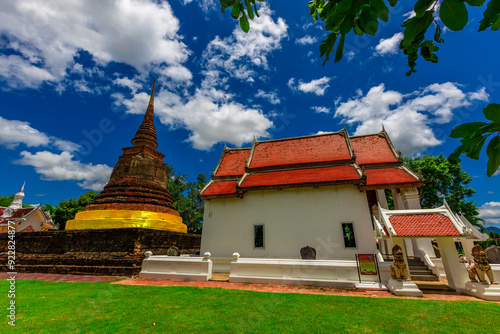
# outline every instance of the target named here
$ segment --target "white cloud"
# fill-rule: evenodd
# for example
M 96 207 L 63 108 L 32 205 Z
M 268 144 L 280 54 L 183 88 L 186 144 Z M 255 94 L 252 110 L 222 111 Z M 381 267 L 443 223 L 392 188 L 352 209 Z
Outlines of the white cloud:
M 437 138 L 431 126 L 433 124 L 441 124 L 450 122 L 454 109 L 470 105 L 472 100 L 477 99 L 482 89 L 474 93 L 465 93 L 452 83 L 448 82 L 443 84 L 432 84 L 422 90 L 405 95 L 396 91 L 386 91 L 384 83 L 371 88 L 365 96 L 360 90 L 356 96 L 345 102 L 338 102 L 335 117 L 343 117 L 348 124 L 356 125 L 355 135 L 379 132 L 384 125 L 397 149 L 401 150 L 406 155 L 412 155 L 423 151 L 428 148 L 441 144 L 442 140 Z
M 33 166 L 38 174 L 41 174 L 43 179 L 48 180 L 74 180 L 81 181 L 77 184 L 83 188 L 97 191 L 101 190 L 109 180 L 113 168 L 106 165 L 100 164 L 95 165 L 91 164 L 84 164 L 78 161 L 73 160 L 73 155 L 66 151 L 57 154 L 47 151 L 40 151 L 33 154 L 23 150 L 21 153 L 22 158 L 16 161 L 17 164 Z
M 486 220 L 486 225 L 500 224 L 500 202 L 487 202 L 478 208 L 479 210 L 479 217 Z
M 330 108 L 329 108 L 322 106 L 312 106 L 311 109 L 312 109 L 317 113 L 330 113 Z
M 5 1 L 0 2 L 0 29 L 2 37 L 7 41 L 4 46 L 17 54 L 2 57 L 0 61 L 0 76 L 12 87 L 37 87 L 44 82 L 60 82 L 68 72 L 82 70 L 75 66 L 74 60 L 80 50 L 88 51 L 95 62 L 102 67 L 112 61 L 128 64 L 143 72 L 147 71 L 151 64 L 172 66 L 177 69 L 187 58 L 190 53 L 178 34 L 179 20 L 174 16 L 168 1 L 152 2 L 140 0 L 123 0 L 105 1 L 91 0 L 57 1 L 18 0 L 13 2 Z
M 307 35 L 303 37 L 295 40 L 296 45 L 297 44 L 304 45 L 308 45 L 316 43 L 318 41 L 317 37 L 312 37 L 309 35 Z
M 380 40 L 378 44 L 375 48 L 377 54 L 379 55 L 396 54 L 400 43 L 403 38 L 403 33 L 399 32 L 387 39 L 380 39 Z
M 211 87 L 225 82 L 216 79 L 221 77 L 221 71 L 226 76 L 251 82 L 261 75 L 255 72 L 255 68 L 269 69 L 268 60 L 269 55 L 274 51 L 281 48 L 281 40 L 287 36 L 287 26 L 282 18 L 278 18 L 275 23 L 271 16 L 272 12 L 267 5 L 262 5 L 259 9 L 259 13 L 260 17 L 256 17 L 251 23 L 251 27 L 249 33 L 244 33 L 237 24 L 231 36 L 222 39 L 218 36 L 209 43 L 203 55 L 204 65 L 206 69 L 205 75 L 206 75 Z
M 62 140 L 52 136 L 49 136 L 30 126 L 31 123 L 17 120 L 10 120 L 0 117 L 0 145 L 3 145 L 10 149 L 16 148 L 19 144 L 23 144 L 28 147 L 53 146 L 61 150 L 74 151 L 80 147 L 73 142 Z
M 281 101 L 280 100 L 276 91 L 270 92 L 266 92 L 260 89 L 259 89 L 255 97 L 259 97 L 264 99 L 271 103 L 272 104 L 280 104 Z
M 192 143 L 194 148 L 202 150 L 208 150 L 218 142 L 227 142 L 239 146 L 252 141 L 254 136 L 259 137 L 269 137 L 268 130 L 274 125 L 260 110 L 246 107 L 232 100 L 232 96 L 222 91 L 214 89 L 209 91 L 207 90 L 197 89 L 195 94 L 186 101 L 176 94 L 162 89 L 155 98 L 155 113 L 163 124 L 168 125 L 172 128 L 182 127 L 191 132 L 188 141 Z M 116 96 L 115 105 L 124 105 L 129 113 L 140 114 L 144 113 L 144 108 L 150 96 L 145 93 L 140 93 L 129 99 L 125 99 L 121 96 Z
M 291 78 L 288 82 L 288 85 L 291 90 L 295 91 L 299 90 L 305 93 L 313 93 L 319 96 L 322 96 L 330 85 L 327 83 L 332 79 L 326 76 L 319 79 L 313 80 L 309 82 L 304 82 L 300 79 L 296 85 L 295 78 Z

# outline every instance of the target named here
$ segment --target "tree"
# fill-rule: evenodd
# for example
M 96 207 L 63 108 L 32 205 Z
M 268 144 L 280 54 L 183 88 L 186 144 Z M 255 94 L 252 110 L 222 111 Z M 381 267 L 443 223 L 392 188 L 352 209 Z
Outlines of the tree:
M 12 195 L 2 196 L 0 196 L 0 207 L 8 207 L 12 202 L 14 198 L 14 197 L 13 193 Z
M 500 0 L 490 0 L 485 6 L 486 0 L 415 0 L 414 11 L 415 15 L 401 22 L 404 29 L 403 39 L 399 45 L 399 49 L 407 56 L 409 69 L 407 76 L 415 72 L 416 62 L 420 55 L 426 61 L 437 63 L 438 59 L 436 53 L 439 49 L 436 43 L 440 44 L 444 42 L 441 36 L 442 27 L 436 18 L 436 12 L 439 7 L 439 18 L 444 27 L 452 31 L 461 31 L 469 22 L 467 6 L 480 7 L 486 7 L 483 13 L 483 19 L 479 22 L 478 33 L 487 29 L 494 31 L 500 30 Z M 374 37 L 379 28 L 379 21 L 388 22 L 390 13 L 386 3 L 393 7 L 397 4 L 399 0 L 311 0 L 308 5 L 310 10 L 309 15 L 316 21 L 320 20 L 325 23 L 325 30 L 329 32 L 326 38 L 319 46 L 320 58 L 325 56 L 324 65 L 328 60 L 336 45 L 335 60 L 336 64 L 342 59 L 345 40 L 347 35 L 352 31 L 356 35 L 361 36 L 365 34 Z M 489 159 L 487 167 L 487 175 L 492 176 L 500 166 L 500 104 L 490 104 L 484 111 L 486 118 L 492 122 L 488 124 L 481 122 L 467 123 L 454 129 L 451 136 L 455 138 L 463 138 L 459 147 L 450 157 L 452 162 L 459 162 L 459 156 L 464 152 L 468 158 L 478 159 L 487 137 L 496 131 L 498 135 L 491 140 L 486 150 Z M 230 8 L 232 17 L 239 20 L 242 31 L 249 32 L 250 26 L 247 16 L 252 19 L 258 14 L 255 0 L 220 0 L 222 12 Z M 433 34 L 426 33 L 433 23 L 435 28 Z
M 187 182 L 187 176 L 176 173 L 174 168 L 171 164 L 166 164 L 168 176 L 169 176 L 167 184 L 173 202 L 188 228 L 188 232 L 193 233 L 201 234 L 204 209 L 204 202 L 198 198 L 198 194 L 207 182 L 207 179 L 205 175 L 200 173 L 197 178 L 196 182 Z
M 53 219 L 54 223 L 58 226 L 60 230 L 65 230 L 66 221 L 74 219 L 75 215 L 92 202 L 98 194 L 97 192 L 88 192 L 83 194 L 76 200 L 72 198 L 68 200 L 62 200 L 55 208 L 53 214 Z
M 454 213 L 462 213 L 471 223 L 484 229 L 481 223 L 483 220 L 477 217 L 479 213 L 476 205 L 470 200 L 466 200 L 476 193 L 474 189 L 468 186 L 472 180 L 472 177 L 462 170 L 459 164 L 451 162 L 442 154 L 438 156 L 432 156 L 426 155 L 419 157 L 405 157 L 404 162 L 406 166 L 422 175 L 425 181 L 425 185 L 420 190 L 420 199 L 422 208 L 432 208 L 442 205 L 444 198 Z

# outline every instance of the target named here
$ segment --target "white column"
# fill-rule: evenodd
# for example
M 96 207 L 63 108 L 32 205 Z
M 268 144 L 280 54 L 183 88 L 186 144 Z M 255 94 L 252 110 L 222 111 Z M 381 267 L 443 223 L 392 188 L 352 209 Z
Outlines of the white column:
M 388 209 L 388 205 L 385 193 L 385 189 L 377 189 L 376 191 L 376 195 L 377 201 L 379 204 L 381 208 Z
M 393 188 L 391 190 L 393 198 L 394 205 L 396 210 L 403 210 L 405 209 L 404 204 L 402 199 L 401 194 L 399 191 L 399 189 Z
M 420 201 L 419 197 L 418 190 L 417 188 L 401 188 L 400 191 L 401 196 L 404 208 L 407 209 L 421 209 Z
M 473 245 L 474 247 L 474 242 L 471 240 L 462 240 L 461 242 L 463 247 L 465 256 L 466 256 L 467 260 L 473 260 L 472 251 Z
M 410 257 L 411 257 L 415 256 L 416 250 L 416 249 L 414 250 L 413 246 L 412 239 L 404 239 L 404 241 L 406 249 L 406 255 Z
M 447 278 L 449 286 L 454 289 L 458 292 L 462 292 L 465 288 L 465 284 L 468 280 L 468 275 L 466 269 L 464 265 L 460 263 L 458 255 L 453 238 L 448 237 L 446 238 L 437 238 L 437 240 L 442 259 L 442 261 Z

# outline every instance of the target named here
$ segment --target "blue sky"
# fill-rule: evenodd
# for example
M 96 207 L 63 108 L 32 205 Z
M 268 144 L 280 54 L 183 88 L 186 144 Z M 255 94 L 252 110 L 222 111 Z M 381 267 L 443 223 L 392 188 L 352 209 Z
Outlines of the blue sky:
M 383 123 L 396 147 L 407 155 L 451 153 L 459 142 L 449 137 L 450 129 L 465 122 L 484 121 L 482 110 L 489 102 L 500 102 L 500 69 L 497 64 L 500 47 L 498 31 L 477 32 L 483 11 L 469 7 L 469 23 L 462 32 L 444 31 L 438 65 L 418 60 L 417 72 L 407 78 L 407 59 L 396 50 L 403 31 L 399 24 L 411 13 L 410 1 L 391 8 L 391 21 L 381 24 L 375 37 L 347 37 L 343 61 L 336 64 L 331 60 L 323 67 L 317 46 L 325 36 L 320 24 L 308 17 L 307 1 L 276 1 L 260 6 L 260 18 L 252 22 L 249 34 L 244 34 L 228 13 L 222 14 L 217 0 L 124 1 L 49 1 L 21 0 L 0 2 L 0 149 L 1 195 L 14 194 L 26 180 L 25 203 L 58 203 L 62 199 L 75 198 L 89 190 L 100 190 L 106 183 L 123 147 L 128 146 L 142 120 L 154 78 L 158 79 L 155 106 L 159 151 L 166 155 L 164 160 L 194 181 L 198 173 L 209 175 L 217 163 L 225 142 L 230 147 L 250 146 L 253 138 L 268 139 L 292 137 L 339 130 L 345 126 L 351 135 L 379 132 Z M 474 179 L 472 185 L 477 191 L 473 198 L 487 222 L 500 227 L 500 176 L 486 177 L 486 158 L 483 152 L 479 161 L 463 159 L 462 166 Z

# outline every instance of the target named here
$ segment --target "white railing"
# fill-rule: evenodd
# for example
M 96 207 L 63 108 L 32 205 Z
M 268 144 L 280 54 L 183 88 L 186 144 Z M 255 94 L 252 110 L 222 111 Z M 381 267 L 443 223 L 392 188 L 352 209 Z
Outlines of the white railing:
M 152 252 L 146 252 L 146 257 L 143 261 L 141 272 L 139 274 L 140 278 L 192 281 L 208 281 L 212 276 L 212 262 L 210 259 L 211 254 L 207 251 L 203 257 L 165 256 L 152 256 Z
M 432 272 L 432 273 L 438 277 L 440 277 L 440 275 L 439 268 L 433 262 L 426 251 L 422 249 L 418 249 L 417 253 L 419 254 L 420 260 L 421 258 L 426 265 Z
M 240 258 L 238 252 L 232 255 L 234 259 L 230 265 L 230 271 L 229 282 L 240 283 L 263 283 L 274 284 L 297 285 L 334 286 L 347 287 L 355 287 L 359 284 L 359 279 L 357 267 L 355 260 L 313 260 L 291 259 L 246 258 Z M 390 263 L 380 263 L 379 268 L 383 285 L 390 279 Z M 362 282 L 369 282 L 378 283 L 379 279 L 377 275 L 370 276 L 362 275 Z

